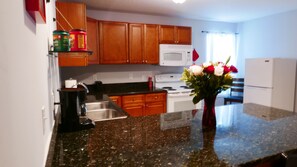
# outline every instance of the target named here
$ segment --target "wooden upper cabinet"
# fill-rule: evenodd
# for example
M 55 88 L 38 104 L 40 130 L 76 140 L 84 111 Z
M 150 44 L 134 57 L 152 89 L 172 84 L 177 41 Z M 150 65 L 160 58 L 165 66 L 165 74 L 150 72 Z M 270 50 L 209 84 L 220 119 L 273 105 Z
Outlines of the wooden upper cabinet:
M 159 48 L 158 39 L 159 41 L 158 25 L 142 24 L 129 24 L 129 55 L 130 63 L 133 64 L 158 64 L 159 62 Z
M 192 42 L 192 34 L 191 27 L 185 27 L 179 26 L 177 27 L 176 28 L 176 39 L 178 44 L 191 44 Z
M 164 25 L 160 25 L 159 28 L 159 32 L 160 34 L 159 39 L 159 43 L 162 44 L 191 44 L 192 39 L 191 36 L 192 36 L 191 31 L 191 27 L 176 26 Z
M 83 3 L 68 2 L 64 2 L 56 1 L 56 13 L 57 29 L 60 30 L 70 31 L 72 29 L 81 29 L 86 30 L 86 5 Z
M 159 43 L 172 44 L 172 43 L 174 44 L 176 43 L 175 34 L 175 26 L 164 25 L 160 25 L 159 28 L 159 35 L 160 33 L 159 39 Z
M 92 56 L 91 54 L 88 58 L 88 64 L 99 64 L 99 53 L 98 49 L 99 45 L 98 32 L 98 21 L 96 19 L 88 18 L 87 19 L 87 45 L 88 50 L 89 50 L 93 51 Z
M 99 43 L 100 63 L 103 64 L 122 64 L 129 63 L 128 54 L 128 23 L 117 22 L 113 22 L 101 21 L 103 22 L 99 22 L 99 39 L 100 39 Z
M 143 57 L 143 30 L 144 32 L 143 24 L 129 24 L 129 55 L 130 63 L 133 64 L 140 64 L 144 62 Z
M 149 24 L 145 24 L 144 27 L 144 48 L 143 46 L 144 51 L 143 51 L 145 63 L 148 64 L 159 64 L 159 32 L 158 25 Z
M 57 30 L 60 30 L 69 31 L 73 29 L 80 29 L 87 30 L 86 15 L 86 5 L 83 3 L 64 2 L 56 1 L 56 18 Z M 59 66 L 87 66 L 88 64 L 88 53 L 73 52 L 69 53 L 59 53 L 58 56 L 59 62 Z

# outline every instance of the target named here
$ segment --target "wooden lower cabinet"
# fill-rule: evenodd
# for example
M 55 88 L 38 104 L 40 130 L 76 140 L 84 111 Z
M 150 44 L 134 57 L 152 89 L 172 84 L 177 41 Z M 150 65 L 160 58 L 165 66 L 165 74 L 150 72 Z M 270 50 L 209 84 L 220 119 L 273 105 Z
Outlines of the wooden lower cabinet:
M 164 102 L 149 102 L 151 103 L 146 103 L 145 110 L 145 115 L 153 115 L 157 114 L 164 113 L 165 110 L 164 109 L 165 107 Z
M 165 113 L 166 111 L 166 93 L 154 93 L 150 94 L 144 94 L 130 95 L 126 95 L 122 96 L 122 109 L 123 109 L 132 116 L 136 116 L 134 117 L 141 116 L 152 115 L 156 114 Z
M 120 107 L 122 107 L 122 103 L 121 96 L 109 96 L 110 99 Z
M 144 110 L 144 104 L 131 104 L 129 105 L 124 105 L 122 108 L 128 113 L 130 114 L 128 115 L 135 117 L 139 116 L 143 116 Z
M 145 95 L 141 94 L 136 94 L 138 95 L 126 95 L 122 96 L 122 109 L 123 109 L 132 116 L 142 116 L 144 112 L 145 100 Z
M 154 93 L 150 94 L 147 94 L 146 97 L 145 101 L 146 101 L 145 111 L 145 115 L 152 115 L 156 114 L 165 113 L 166 111 L 166 93 Z

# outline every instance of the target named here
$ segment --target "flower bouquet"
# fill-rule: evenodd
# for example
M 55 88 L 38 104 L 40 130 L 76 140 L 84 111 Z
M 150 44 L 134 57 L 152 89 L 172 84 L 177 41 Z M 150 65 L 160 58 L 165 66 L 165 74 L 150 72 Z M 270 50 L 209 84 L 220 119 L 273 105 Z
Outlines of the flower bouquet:
M 193 103 L 195 104 L 199 102 L 200 100 L 204 99 L 204 109 L 202 121 L 203 126 L 215 128 L 216 124 L 214 105 L 215 105 L 216 96 L 221 92 L 226 90 L 231 87 L 233 80 L 231 73 L 237 73 L 238 71 L 236 67 L 232 65 L 230 66 L 227 65 L 230 60 L 230 56 L 225 63 L 221 62 L 207 62 L 200 65 L 193 65 L 188 68 L 184 69 L 181 80 L 185 81 L 187 86 L 193 89 L 191 93 L 193 97 Z

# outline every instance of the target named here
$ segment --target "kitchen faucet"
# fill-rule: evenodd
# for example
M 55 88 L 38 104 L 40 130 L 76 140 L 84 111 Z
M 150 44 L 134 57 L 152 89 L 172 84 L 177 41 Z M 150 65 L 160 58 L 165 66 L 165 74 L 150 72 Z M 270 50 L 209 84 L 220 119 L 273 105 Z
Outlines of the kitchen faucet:
M 89 93 L 89 90 L 85 84 L 81 82 L 77 83 L 78 84 L 71 86 L 73 87 L 79 85 L 83 86 L 86 90 L 86 93 Z

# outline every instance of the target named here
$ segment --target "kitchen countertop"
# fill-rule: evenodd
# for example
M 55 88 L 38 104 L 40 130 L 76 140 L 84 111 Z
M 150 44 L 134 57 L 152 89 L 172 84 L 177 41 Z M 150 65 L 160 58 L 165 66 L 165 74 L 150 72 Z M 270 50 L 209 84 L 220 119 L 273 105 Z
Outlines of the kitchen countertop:
M 142 117 L 129 117 L 125 119 L 96 122 L 96 127 L 92 129 L 68 133 L 58 133 L 55 142 L 55 147 L 53 150 L 53 157 L 47 166 L 128 166 L 188 166 L 253 166 L 258 163 L 264 163 L 270 160 L 276 159 L 283 152 L 293 151 L 297 150 L 297 115 L 291 112 L 272 108 L 254 104 L 236 104 L 216 107 L 217 123 L 217 130 L 205 132 L 201 130 L 201 126 L 202 110 L 187 111 Z M 180 119 L 181 115 L 190 117 L 190 119 Z
M 121 83 L 107 84 L 103 84 L 95 89 L 96 85 L 97 84 L 89 85 L 88 86 L 91 92 L 96 92 L 94 93 L 101 92 L 104 94 L 106 94 L 109 96 L 117 96 L 126 95 L 139 94 L 156 93 L 163 92 L 167 92 L 166 90 L 155 88 L 157 87 L 151 87 L 153 88 L 149 89 L 148 84 L 148 82 L 137 82 L 133 83 Z

